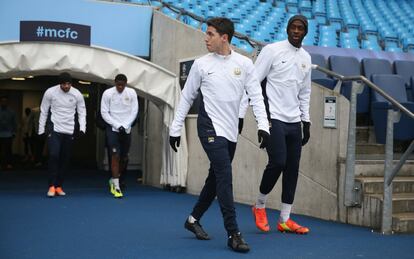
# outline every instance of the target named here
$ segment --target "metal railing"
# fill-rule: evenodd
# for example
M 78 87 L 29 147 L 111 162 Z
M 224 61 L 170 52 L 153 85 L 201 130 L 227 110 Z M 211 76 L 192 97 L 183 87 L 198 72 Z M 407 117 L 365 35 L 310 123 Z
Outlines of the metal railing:
M 394 123 L 398 123 L 402 112 L 414 120 L 414 114 L 392 97 L 385 92 L 379 87 L 363 76 L 359 75 L 355 76 L 344 76 L 317 65 L 312 65 L 312 68 L 320 71 L 330 76 L 339 80 L 335 90 L 337 91 L 343 81 L 352 81 L 348 132 L 347 153 L 345 169 L 345 198 L 344 202 L 345 206 L 355 206 L 359 205 L 357 194 L 359 188 L 355 184 L 355 160 L 356 138 L 356 122 L 357 100 L 357 95 L 362 93 L 364 84 L 382 96 L 393 105 L 388 109 L 386 135 L 384 173 L 384 188 L 382 213 L 381 232 L 384 234 L 392 234 L 392 181 L 406 161 L 411 153 L 414 149 L 414 139 L 402 156 L 397 164 L 393 168 L 393 139 Z

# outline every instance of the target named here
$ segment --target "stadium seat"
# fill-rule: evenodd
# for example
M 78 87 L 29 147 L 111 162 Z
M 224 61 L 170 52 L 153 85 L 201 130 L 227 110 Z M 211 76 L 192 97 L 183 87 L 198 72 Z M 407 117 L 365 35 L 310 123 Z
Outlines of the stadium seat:
M 398 61 L 394 61 L 394 68 L 395 74 L 397 74 L 401 76 L 404 80 L 404 81 L 406 88 L 407 94 L 407 98 L 409 101 L 413 101 L 413 94 L 412 90 L 411 78 L 414 77 L 414 61 L 408 61 L 396 60 Z
M 326 74 L 321 72 L 317 70 L 312 70 L 311 75 L 311 77 L 312 81 L 325 87 L 329 89 L 333 89 L 335 85 L 335 81 L 327 76 Z M 327 68 L 327 64 L 323 55 L 310 53 L 312 62 L 312 64 L 315 64 L 325 68 Z
M 360 63 L 355 57 L 330 55 L 329 59 L 329 63 L 331 70 L 339 74 L 346 76 L 351 76 L 360 75 L 361 73 Z M 370 91 L 369 87 L 365 86 L 363 92 L 357 96 L 357 113 L 363 114 L 364 113 L 369 113 L 370 109 Z M 351 89 L 352 83 L 348 81 L 342 83 L 341 92 L 346 98 L 350 100 L 351 94 Z
M 364 75 L 367 79 L 372 81 L 372 75 L 375 74 L 393 74 L 393 69 L 392 71 L 391 63 L 387 60 L 383 59 L 365 58 L 363 59 L 362 60 L 362 70 Z
M 406 90 L 405 88 L 404 79 L 398 75 L 382 75 L 376 74 L 372 76 L 373 83 L 377 85 L 389 95 L 395 99 L 412 112 L 414 112 L 414 103 L 407 100 Z M 377 143 L 385 144 L 386 136 L 387 114 L 388 110 L 393 108 L 391 104 L 383 97 L 378 93 L 373 91 L 372 96 L 372 117 Z M 399 122 L 394 124 L 394 139 L 399 140 L 410 140 L 414 139 L 414 120 L 403 113 L 401 113 L 401 117 Z

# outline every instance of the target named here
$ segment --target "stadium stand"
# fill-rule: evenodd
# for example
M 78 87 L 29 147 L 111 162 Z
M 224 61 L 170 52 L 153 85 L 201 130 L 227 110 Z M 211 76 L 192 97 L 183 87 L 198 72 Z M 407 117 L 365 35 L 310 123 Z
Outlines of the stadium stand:
M 172 0 L 162 1 L 130 0 L 126 2 L 141 4 L 150 4 L 158 8 L 164 3 L 176 8 L 173 12 L 170 8 L 162 8 L 163 12 L 174 19 L 178 19 L 187 24 L 196 28 L 200 28 L 200 22 L 179 15 L 181 10 L 198 16 L 202 21 L 214 16 L 227 16 L 236 23 L 236 29 L 239 33 L 244 34 L 260 42 L 271 42 L 286 39 L 285 26 L 291 15 L 298 13 L 305 15 L 309 20 L 309 34 L 304 41 L 304 45 L 347 48 L 358 48 L 378 51 L 382 50 L 392 52 L 414 52 L 414 26 L 411 21 L 414 17 L 414 2 L 406 0 L 317 0 L 313 1 L 307 0 L 278 0 L 270 1 L 249 0 L 245 1 L 239 0 L 229 0 L 225 1 L 211 0 L 206 1 L 196 0 Z M 247 51 L 254 50 L 246 45 L 246 41 L 237 41 L 233 43 L 238 47 Z

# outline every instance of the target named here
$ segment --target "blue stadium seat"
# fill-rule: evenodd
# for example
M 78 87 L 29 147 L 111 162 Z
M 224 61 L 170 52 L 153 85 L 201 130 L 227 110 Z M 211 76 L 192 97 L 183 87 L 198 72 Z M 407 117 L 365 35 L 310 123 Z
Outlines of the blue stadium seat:
M 364 75 L 367 79 L 372 81 L 372 75 L 375 74 L 393 74 L 393 72 L 391 64 L 388 60 L 383 59 L 365 58 L 363 59 L 362 60 L 362 70 Z
M 405 85 L 402 77 L 398 75 L 379 75 L 377 74 L 372 76 L 373 80 L 373 83 L 377 85 L 389 95 L 395 99 L 412 112 L 414 112 L 414 103 L 407 100 Z M 385 144 L 386 133 L 387 111 L 392 108 L 391 104 L 386 99 L 376 92 L 373 92 L 372 97 L 372 117 L 377 143 Z M 394 124 L 394 139 L 401 140 L 410 140 L 414 139 L 414 120 L 403 114 L 401 114 L 401 118 L 399 122 Z
M 361 74 L 360 62 L 354 57 L 346 56 L 341 56 L 331 55 L 329 58 L 329 62 L 331 70 L 339 74 L 346 76 L 355 76 Z M 370 91 L 369 87 L 365 86 L 363 92 L 357 96 L 357 113 L 363 114 L 364 113 L 369 113 L 370 109 Z M 341 88 L 341 94 L 345 96 L 349 101 L 351 96 L 351 89 L 352 83 L 348 81 L 349 82 L 343 82 Z
M 251 53 L 253 51 L 253 47 L 251 46 L 250 45 L 250 44 L 246 42 L 247 43 L 241 43 L 239 46 L 240 49 L 246 52 Z
M 413 90 L 411 82 L 411 78 L 414 77 L 414 61 L 408 61 L 396 60 L 398 61 L 394 61 L 394 68 L 395 74 L 397 74 L 401 76 L 404 80 L 404 81 L 406 88 L 407 94 L 407 98 L 409 101 L 413 101 L 413 94 L 412 90 Z
M 321 72 L 317 70 L 312 70 L 311 75 L 311 80 L 316 83 L 321 85 L 329 89 L 333 89 L 335 85 L 335 81 L 327 76 L 326 74 Z M 323 55 L 319 54 L 310 53 L 311 57 L 312 64 L 315 64 L 325 68 L 327 68 L 327 64 Z

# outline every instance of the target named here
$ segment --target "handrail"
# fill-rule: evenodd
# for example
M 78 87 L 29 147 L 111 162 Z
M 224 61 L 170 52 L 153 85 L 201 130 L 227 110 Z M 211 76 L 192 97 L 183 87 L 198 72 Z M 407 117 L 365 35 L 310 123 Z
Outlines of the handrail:
M 329 75 L 342 81 L 353 81 L 358 80 L 362 81 L 367 85 L 373 89 L 390 102 L 397 108 L 413 119 L 414 119 L 414 113 L 413 113 L 384 91 L 379 87 L 363 76 L 359 75 L 353 76 L 344 76 L 322 67 L 318 65 L 312 64 L 312 68 L 320 71 Z
M 389 107 L 387 114 L 387 122 L 384 167 L 384 185 L 381 230 L 383 234 L 392 234 L 392 181 L 408 158 L 411 153 L 414 149 L 414 139 L 403 155 L 397 165 L 393 166 L 393 141 L 394 123 L 399 121 L 402 112 L 412 119 L 414 119 L 414 114 L 380 88 L 362 75 L 352 76 L 344 76 L 317 65 L 312 65 L 312 69 L 318 70 L 340 81 L 354 81 L 358 83 L 353 83 L 351 87 L 350 110 L 348 130 L 347 152 L 345 172 L 344 202 L 345 206 L 354 206 L 359 205 L 357 194 L 360 190 L 355 183 L 355 154 L 356 132 L 356 117 L 357 95 L 363 91 L 362 82 L 373 90 L 377 92 L 393 105 L 397 111 Z

